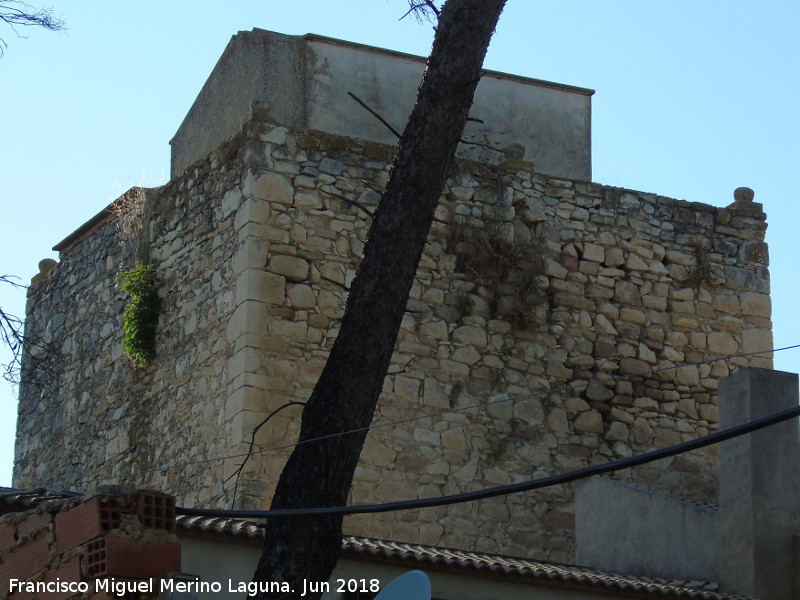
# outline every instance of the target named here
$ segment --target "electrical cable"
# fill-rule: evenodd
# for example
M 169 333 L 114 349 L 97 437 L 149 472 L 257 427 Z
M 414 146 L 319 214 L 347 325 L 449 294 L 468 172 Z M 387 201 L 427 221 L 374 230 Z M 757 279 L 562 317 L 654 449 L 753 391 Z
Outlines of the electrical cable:
M 665 448 L 610 462 L 586 467 L 565 473 L 522 482 L 445 496 L 364 505 L 289 509 L 256 510 L 197 509 L 177 507 L 176 512 L 181 515 L 194 516 L 253 519 L 260 519 L 272 517 L 321 516 L 338 516 L 399 511 L 449 505 L 539 489 L 576 481 L 593 476 L 611 473 L 677 455 L 741 436 L 800 416 L 800 406 L 796 406 L 699 438 Z
M 732 359 L 773 353 L 800 348 L 800 344 L 779 348 L 720 356 L 698 361 L 605 378 L 576 383 L 568 382 L 556 387 L 517 396 L 508 396 L 500 398 L 425 414 L 389 422 L 373 424 L 369 426 L 325 435 L 296 442 L 283 444 L 248 452 L 184 462 L 179 464 L 150 468 L 118 475 L 111 478 L 118 480 L 164 471 L 175 471 L 189 467 L 232 459 L 245 458 L 255 454 L 260 454 L 293 448 L 300 445 L 352 434 L 404 424 L 421 420 L 512 401 L 522 401 L 545 395 L 584 388 L 592 384 L 602 384 L 637 377 L 645 377 L 689 366 L 697 366 L 718 361 L 728 361 Z M 58 483 L 53 486 L 67 488 L 96 483 L 104 479 L 100 477 L 90 479 Z

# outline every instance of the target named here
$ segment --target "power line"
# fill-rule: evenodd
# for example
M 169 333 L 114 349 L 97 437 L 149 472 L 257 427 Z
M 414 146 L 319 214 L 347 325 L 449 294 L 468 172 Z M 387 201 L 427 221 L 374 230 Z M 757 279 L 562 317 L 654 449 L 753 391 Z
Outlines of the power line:
M 57 484 L 51 487 L 71 488 L 75 486 L 92 484 L 105 480 L 124 479 L 164 471 L 176 471 L 189 467 L 232 459 L 246 458 L 253 455 L 294 448 L 299 445 L 331 439 L 337 437 L 375 430 L 437 417 L 473 409 L 509 402 L 523 401 L 550 394 L 585 388 L 592 384 L 602 384 L 637 377 L 645 377 L 689 366 L 695 366 L 744 357 L 762 355 L 800 348 L 800 344 L 780 348 L 751 352 L 739 353 L 705 359 L 705 360 L 658 368 L 640 372 L 608 377 L 604 379 L 596 379 L 578 383 L 568 382 L 556 387 L 517 396 L 510 396 L 453 408 L 388 422 L 373 424 L 369 426 L 325 435 L 296 442 L 284 444 L 247 452 L 186 462 L 173 465 L 154 467 L 107 478 L 100 477 Z
M 231 518 L 256 518 L 306 516 L 340 516 L 426 508 L 466 502 L 539 489 L 572 482 L 593 476 L 611 473 L 691 451 L 747 434 L 800 416 L 800 406 L 796 406 L 699 438 L 661 449 L 607 463 L 585 467 L 565 473 L 522 482 L 445 496 L 366 505 L 266 510 L 231 510 L 176 508 L 176 512 L 183 515 Z

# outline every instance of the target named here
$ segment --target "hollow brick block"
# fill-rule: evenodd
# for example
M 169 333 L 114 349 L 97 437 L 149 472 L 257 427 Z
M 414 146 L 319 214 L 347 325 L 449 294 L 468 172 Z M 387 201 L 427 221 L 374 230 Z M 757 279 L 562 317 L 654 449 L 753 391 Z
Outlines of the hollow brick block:
M 167 494 L 150 491 L 143 491 L 138 494 L 136 504 L 136 513 L 139 518 L 141 523 L 146 527 L 159 529 L 173 533 L 176 531 L 176 521 L 175 498 Z

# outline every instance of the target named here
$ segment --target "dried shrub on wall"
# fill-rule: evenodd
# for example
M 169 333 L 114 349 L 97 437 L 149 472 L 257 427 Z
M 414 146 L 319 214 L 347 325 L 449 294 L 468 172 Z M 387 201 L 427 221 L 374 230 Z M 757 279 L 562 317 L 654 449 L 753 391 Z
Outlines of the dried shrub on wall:
M 697 291 L 703 286 L 709 285 L 713 279 L 713 275 L 708 252 L 700 239 L 695 239 L 692 244 L 691 249 L 695 257 L 696 264 L 689 270 L 685 283 L 689 287 Z
M 519 328 L 530 329 L 541 317 L 539 309 L 547 305 L 547 297 L 541 276 L 545 273 L 543 256 L 544 242 L 537 236 L 531 236 L 529 240 L 516 241 L 497 223 L 478 225 L 454 218 L 448 241 L 448 250 L 455 255 L 457 270 L 485 283 L 489 291 L 488 303 L 494 316 L 507 319 Z
M 132 244 L 133 259 L 130 264 L 135 261 L 145 263 L 149 262 L 149 243 L 147 225 L 150 218 L 151 206 L 146 188 L 134 187 L 129 190 L 113 203 L 111 209 L 116 218 L 117 227 L 121 235 L 122 239 Z

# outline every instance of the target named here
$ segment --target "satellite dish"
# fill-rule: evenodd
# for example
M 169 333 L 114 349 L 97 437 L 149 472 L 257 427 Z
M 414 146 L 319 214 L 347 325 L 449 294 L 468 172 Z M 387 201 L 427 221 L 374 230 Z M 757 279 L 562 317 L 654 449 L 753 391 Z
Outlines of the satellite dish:
M 390 582 L 375 598 L 375 600 L 431 600 L 431 588 L 429 579 L 427 575 L 420 570 L 411 571 L 399 576 Z

